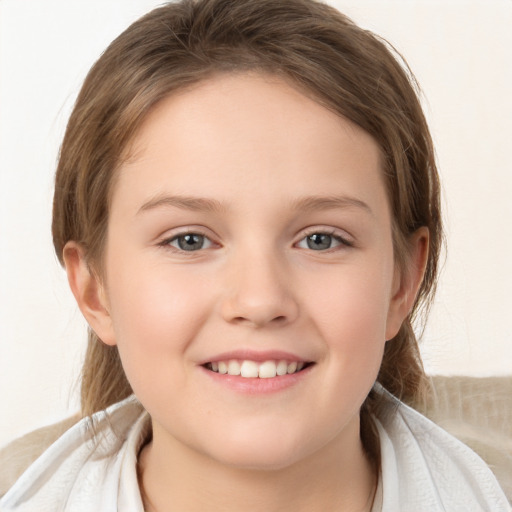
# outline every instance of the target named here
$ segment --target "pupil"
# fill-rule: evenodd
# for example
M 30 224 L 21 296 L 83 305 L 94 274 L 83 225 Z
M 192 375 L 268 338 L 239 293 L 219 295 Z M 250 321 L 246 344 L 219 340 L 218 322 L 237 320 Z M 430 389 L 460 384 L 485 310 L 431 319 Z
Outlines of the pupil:
M 193 234 L 188 234 L 182 236 L 178 238 L 178 244 L 181 250 L 190 251 L 201 249 L 203 245 L 204 239 L 203 235 Z
M 331 235 L 323 234 L 314 234 L 307 237 L 307 244 L 310 249 L 317 250 L 328 249 L 331 245 Z

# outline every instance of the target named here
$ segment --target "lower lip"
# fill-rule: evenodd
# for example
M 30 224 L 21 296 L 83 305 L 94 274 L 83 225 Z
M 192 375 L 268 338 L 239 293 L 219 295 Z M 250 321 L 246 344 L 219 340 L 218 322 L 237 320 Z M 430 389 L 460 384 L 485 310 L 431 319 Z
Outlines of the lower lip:
M 236 392 L 252 395 L 275 393 L 285 390 L 296 385 L 309 375 L 314 365 L 311 365 L 297 373 L 278 376 L 271 378 L 248 378 L 226 374 L 222 374 L 200 367 L 203 372 L 216 383 L 227 387 Z

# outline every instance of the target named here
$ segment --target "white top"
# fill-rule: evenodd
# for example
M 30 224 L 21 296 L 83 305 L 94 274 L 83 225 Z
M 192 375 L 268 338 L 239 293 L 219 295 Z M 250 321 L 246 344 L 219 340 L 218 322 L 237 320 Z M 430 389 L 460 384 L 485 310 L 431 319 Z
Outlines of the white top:
M 71 428 L 34 462 L 0 501 L 0 512 L 53 512 L 57 510 L 64 512 L 144 512 L 138 485 L 136 468 L 137 456 L 150 428 L 149 417 L 135 397 L 131 396 L 103 412 L 94 415 L 94 430 L 89 419 L 84 419 Z M 382 464 L 379 485 L 372 512 L 510 512 L 512 509 L 494 476 L 483 461 L 467 447 L 417 412 L 403 404 L 376 384 L 376 391 L 388 397 L 384 413 L 375 418 L 380 438 Z

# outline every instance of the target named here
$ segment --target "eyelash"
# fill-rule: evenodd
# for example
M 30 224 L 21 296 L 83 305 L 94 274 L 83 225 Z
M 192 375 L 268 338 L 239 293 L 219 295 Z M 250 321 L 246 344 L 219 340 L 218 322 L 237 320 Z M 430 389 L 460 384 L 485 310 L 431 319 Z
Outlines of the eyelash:
M 305 241 L 307 245 L 307 239 L 314 235 L 329 236 L 333 240 L 339 243 L 339 246 L 331 247 L 321 250 L 315 252 L 329 252 L 337 250 L 341 245 L 341 249 L 354 247 L 354 242 L 345 237 L 341 235 L 333 229 L 323 229 L 316 228 L 306 232 L 304 236 L 300 239 L 298 243 Z M 308 247 L 309 250 L 315 251 L 315 250 Z
M 200 231 L 184 231 L 161 241 L 157 244 L 161 247 L 171 249 L 181 253 L 192 253 L 211 248 L 215 243 L 204 233 Z M 314 235 L 327 236 L 338 243 L 340 245 L 333 247 L 329 247 L 325 249 L 316 250 L 309 247 L 300 247 L 302 248 L 317 252 L 331 252 L 336 250 L 340 246 L 343 248 L 349 248 L 354 247 L 354 243 L 341 235 L 334 230 L 311 229 L 310 231 L 305 233 L 304 236 L 293 246 L 298 246 L 298 244 L 304 241 L 308 245 L 308 239 Z M 207 242 L 208 246 L 206 247 L 203 246 L 197 249 L 188 250 L 181 247 L 172 246 L 173 241 L 179 244 L 179 240 L 187 236 L 196 237 L 202 237 L 204 242 Z
M 179 240 L 185 237 L 190 236 L 194 236 L 201 237 L 210 244 L 208 247 L 201 247 L 199 250 L 210 248 L 214 243 L 208 236 L 200 231 L 184 231 L 173 236 L 165 239 L 158 243 L 158 245 L 164 248 L 169 248 L 181 253 L 187 253 L 198 252 L 198 250 L 188 250 L 178 247 L 173 246 L 171 242 L 175 242 L 179 243 Z

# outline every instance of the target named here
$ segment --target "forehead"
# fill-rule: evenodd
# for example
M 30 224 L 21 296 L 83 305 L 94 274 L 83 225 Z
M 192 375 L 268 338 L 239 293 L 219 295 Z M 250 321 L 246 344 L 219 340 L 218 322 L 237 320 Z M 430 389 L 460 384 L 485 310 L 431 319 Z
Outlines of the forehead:
M 222 201 L 231 201 L 236 195 L 241 200 L 251 190 L 265 190 L 267 195 L 332 195 L 335 191 L 366 196 L 377 193 L 380 201 L 385 196 L 379 147 L 372 137 L 359 127 L 329 110 L 289 83 L 275 76 L 250 73 L 237 75 L 220 75 L 173 94 L 161 101 L 145 119 L 130 148 L 129 157 L 121 167 L 114 193 L 114 201 L 121 196 L 140 203 L 142 197 L 166 193 L 208 196 L 212 195 Z

